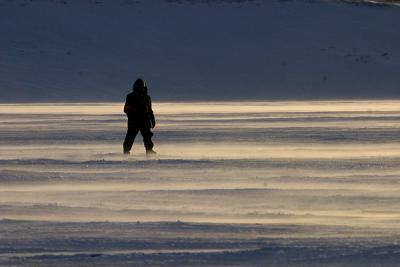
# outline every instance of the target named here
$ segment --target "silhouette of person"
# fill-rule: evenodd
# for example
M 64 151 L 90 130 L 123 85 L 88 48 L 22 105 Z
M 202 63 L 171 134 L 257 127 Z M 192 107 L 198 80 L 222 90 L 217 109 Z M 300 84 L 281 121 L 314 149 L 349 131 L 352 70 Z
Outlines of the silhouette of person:
M 147 155 L 156 153 L 153 149 L 154 143 L 153 145 L 152 138 L 153 134 L 150 130 L 155 127 L 156 123 L 152 107 L 151 99 L 148 93 L 147 85 L 143 79 L 139 78 L 135 82 L 133 86 L 133 92 L 127 95 L 124 110 L 128 118 L 128 128 L 126 136 L 123 145 L 123 150 L 124 154 L 129 154 L 135 139 L 139 131 L 142 136 Z

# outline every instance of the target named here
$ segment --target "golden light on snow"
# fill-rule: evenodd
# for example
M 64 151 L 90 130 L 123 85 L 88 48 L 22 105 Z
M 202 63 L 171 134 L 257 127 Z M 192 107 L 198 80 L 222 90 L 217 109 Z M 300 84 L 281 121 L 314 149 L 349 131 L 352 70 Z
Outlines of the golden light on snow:
M 398 134 L 400 130 L 400 101 L 295 101 L 281 102 L 153 103 L 157 121 L 154 139 L 158 156 L 152 159 L 146 159 L 140 137 L 138 137 L 130 157 L 122 156 L 121 147 L 126 128 L 126 119 L 122 111 L 122 103 L 72 104 L 30 104 L 0 105 L 1 138 L 0 145 L 0 171 L 4 177 L 0 182 L 0 205 L 13 207 L 2 211 L 3 218 L 19 219 L 97 221 L 174 221 L 179 220 L 197 222 L 226 223 L 265 223 L 327 225 L 342 225 L 356 227 L 398 228 L 400 187 L 397 178 L 400 173 L 400 144 Z
M 274 101 L 266 102 L 258 101 L 248 102 L 244 101 L 216 102 L 190 102 L 174 103 L 162 102 L 153 104 L 156 110 L 159 114 L 205 114 L 209 113 L 220 114 L 238 114 L 255 113 L 270 112 L 274 113 L 279 112 L 291 113 L 308 112 L 373 112 L 400 111 L 400 101 L 395 101 L 383 100 L 381 101 Z M 44 103 L 42 104 L 0 104 L 0 114 L 120 114 L 122 111 L 123 103 L 82 103 L 78 104 L 64 103 Z

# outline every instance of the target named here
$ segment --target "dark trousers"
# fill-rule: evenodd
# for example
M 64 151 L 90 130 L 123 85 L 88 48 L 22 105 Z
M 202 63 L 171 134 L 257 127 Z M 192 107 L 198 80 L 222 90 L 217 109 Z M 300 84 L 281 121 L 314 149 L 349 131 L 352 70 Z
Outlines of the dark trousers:
M 145 127 L 136 125 L 132 123 L 128 123 L 128 128 L 124 143 L 123 142 L 123 147 L 124 153 L 129 153 L 131 149 L 135 139 L 139 131 L 140 131 L 141 135 L 142 135 L 144 144 L 146 151 L 152 150 L 154 145 L 151 139 L 153 135 L 149 127 Z

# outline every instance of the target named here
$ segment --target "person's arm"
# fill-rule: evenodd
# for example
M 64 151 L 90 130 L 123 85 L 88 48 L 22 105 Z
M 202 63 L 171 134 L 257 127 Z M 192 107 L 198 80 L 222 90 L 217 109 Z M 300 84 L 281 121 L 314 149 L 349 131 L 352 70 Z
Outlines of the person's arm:
M 128 101 L 128 97 L 127 95 L 126 100 L 124 107 L 124 113 L 128 114 L 130 112 L 131 108 L 131 106 L 130 106 Z
M 154 113 L 152 109 L 152 104 L 150 96 L 148 98 L 149 102 L 148 109 L 149 120 L 150 119 L 151 128 L 153 128 L 157 125 L 156 124 Z

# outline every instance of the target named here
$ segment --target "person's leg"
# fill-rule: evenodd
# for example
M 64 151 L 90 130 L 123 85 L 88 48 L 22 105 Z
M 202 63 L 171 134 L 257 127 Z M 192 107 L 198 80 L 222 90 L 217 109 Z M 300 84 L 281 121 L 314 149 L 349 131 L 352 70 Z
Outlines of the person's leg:
M 128 128 L 127 132 L 123 145 L 123 150 L 124 154 L 129 154 L 133 144 L 136 136 L 138 132 L 138 130 L 133 124 L 129 124 L 128 122 Z
M 151 138 L 152 138 L 153 134 L 150 129 L 151 128 L 141 128 L 140 131 L 143 137 L 144 147 L 145 145 L 146 152 L 153 152 L 153 149 L 154 145 Z

